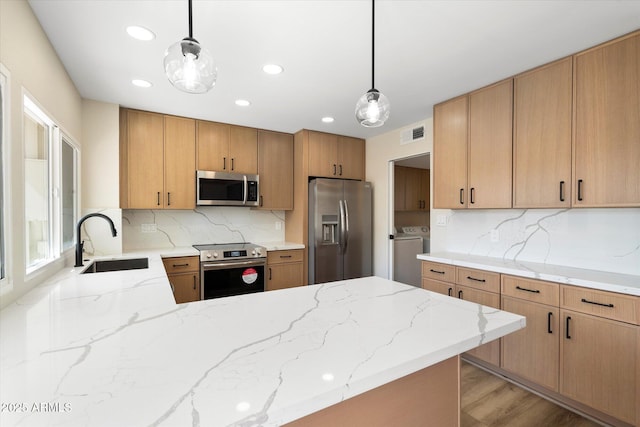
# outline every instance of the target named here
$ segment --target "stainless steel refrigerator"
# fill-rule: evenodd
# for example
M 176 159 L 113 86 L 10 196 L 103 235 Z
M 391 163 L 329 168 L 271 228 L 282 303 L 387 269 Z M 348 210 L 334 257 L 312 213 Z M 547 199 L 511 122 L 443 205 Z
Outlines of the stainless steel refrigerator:
M 370 182 L 317 178 L 309 181 L 309 283 L 313 284 L 368 276 L 372 275 L 372 191 Z

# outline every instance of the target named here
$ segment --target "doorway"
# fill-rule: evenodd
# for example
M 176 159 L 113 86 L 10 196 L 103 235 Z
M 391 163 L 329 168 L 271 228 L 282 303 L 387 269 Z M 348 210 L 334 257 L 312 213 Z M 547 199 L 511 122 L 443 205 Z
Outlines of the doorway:
M 430 153 L 394 160 L 389 162 L 390 192 L 389 223 L 390 237 L 389 241 L 390 267 L 390 279 L 415 286 L 421 286 L 421 262 L 416 258 L 417 254 L 429 252 L 430 246 L 430 168 Z

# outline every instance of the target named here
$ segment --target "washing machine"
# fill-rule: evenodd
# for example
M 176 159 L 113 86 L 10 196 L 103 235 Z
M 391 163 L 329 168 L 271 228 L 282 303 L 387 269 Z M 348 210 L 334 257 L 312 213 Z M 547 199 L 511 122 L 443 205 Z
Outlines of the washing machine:
M 428 226 L 406 226 L 401 228 L 402 235 L 411 235 L 418 236 L 422 237 L 423 251 L 422 253 L 430 253 L 430 230 Z

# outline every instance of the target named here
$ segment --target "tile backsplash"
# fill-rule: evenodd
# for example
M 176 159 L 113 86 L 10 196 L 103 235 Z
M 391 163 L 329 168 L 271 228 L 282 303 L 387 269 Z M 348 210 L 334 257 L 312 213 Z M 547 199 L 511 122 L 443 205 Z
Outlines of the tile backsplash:
M 139 250 L 172 247 L 183 247 L 195 244 L 224 243 L 245 241 L 254 242 L 273 242 L 284 241 L 284 212 L 255 210 L 243 207 L 199 207 L 193 210 L 122 210 L 123 242 L 123 251 L 127 252 Z
M 640 208 L 608 208 L 604 209 L 519 209 L 497 210 L 432 210 L 431 244 L 433 251 L 446 251 L 514 260 L 535 262 L 636 275 L 640 275 Z M 446 226 L 437 225 L 438 217 L 446 216 Z

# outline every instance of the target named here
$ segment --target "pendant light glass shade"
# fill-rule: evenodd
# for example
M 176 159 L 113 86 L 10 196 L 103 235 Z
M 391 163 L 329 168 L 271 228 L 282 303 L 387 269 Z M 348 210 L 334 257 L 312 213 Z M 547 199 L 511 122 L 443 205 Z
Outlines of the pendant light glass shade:
M 217 77 L 217 70 L 212 56 L 207 49 L 201 47 L 197 40 L 188 37 L 170 46 L 165 53 L 164 62 L 165 71 L 169 80 L 176 88 L 189 93 L 204 93 L 208 91 L 215 85 Z
M 357 102 L 355 111 L 358 122 L 365 127 L 379 127 L 383 125 L 390 115 L 390 104 L 386 96 L 375 89 L 371 89 L 361 97 Z
M 355 110 L 356 118 L 361 125 L 365 127 L 379 127 L 383 125 L 389 117 L 390 113 L 390 103 L 386 96 L 375 89 L 374 79 L 375 51 L 375 0 L 372 0 L 372 59 L 371 63 L 372 69 L 372 88 L 363 95 L 357 102 Z
M 217 69 L 212 56 L 207 49 L 203 48 L 196 39 L 193 38 L 192 15 L 192 0 L 188 0 L 189 18 L 189 36 L 170 46 L 165 53 L 164 60 L 164 66 L 167 77 L 172 84 L 180 90 L 190 93 L 204 93 L 208 91 L 215 85 L 217 77 Z

